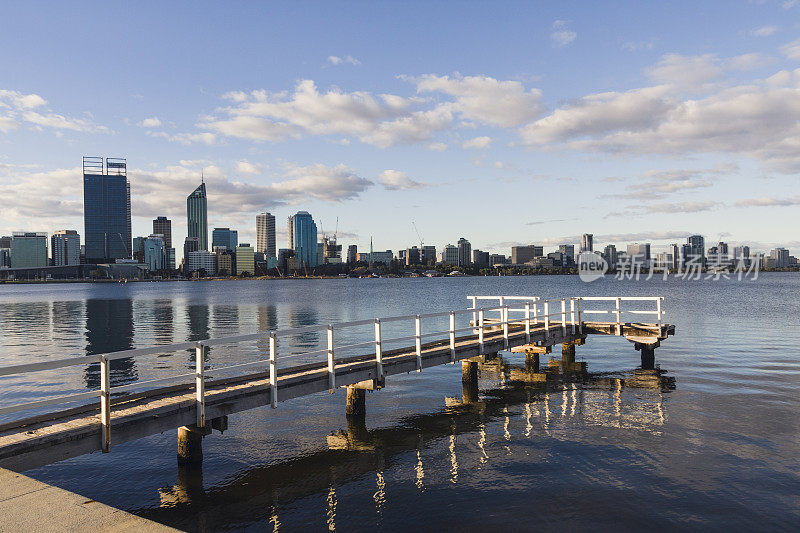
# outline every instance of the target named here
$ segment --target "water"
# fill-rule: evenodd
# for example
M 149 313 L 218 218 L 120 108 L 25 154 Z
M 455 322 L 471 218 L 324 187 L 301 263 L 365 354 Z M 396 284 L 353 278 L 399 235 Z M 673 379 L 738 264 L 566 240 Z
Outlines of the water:
M 632 344 L 620 338 L 591 336 L 576 356 L 587 362 L 591 377 L 583 384 L 568 384 L 546 393 L 487 370 L 480 377 L 481 403 L 461 406 L 460 368 L 448 365 L 387 379 L 387 388 L 367 395 L 367 427 L 351 427 L 348 444 L 343 392 L 320 394 L 230 416 L 228 431 L 205 437 L 203 469 L 179 469 L 176 464 L 176 431 L 172 431 L 28 472 L 32 477 L 181 529 L 326 530 L 400 529 L 627 529 L 794 529 L 800 516 L 800 361 L 798 346 L 800 275 L 762 274 L 757 281 L 604 280 L 584 285 L 576 276 L 430 279 L 320 280 L 0 286 L 0 365 L 270 329 L 466 307 L 468 294 L 515 294 L 548 297 L 605 295 L 665 296 L 666 321 L 676 325 L 677 333 L 656 350 L 656 362 L 675 379 L 675 390 L 619 388 L 607 377 L 624 377 L 640 363 Z M 82 367 L 0 380 L 0 406 L 97 387 L 97 369 Z M 189 351 L 118 363 L 112 370 L 115 385 L 192 369 L 192 355 Z M 264 348 L 256 343 L 245 348 L 215 347 L 209 355 L 211 366 L 262 358 Z M 311 335 L 288 342 L 284 349 L 295 353 L 318 346 L 319 336 Z

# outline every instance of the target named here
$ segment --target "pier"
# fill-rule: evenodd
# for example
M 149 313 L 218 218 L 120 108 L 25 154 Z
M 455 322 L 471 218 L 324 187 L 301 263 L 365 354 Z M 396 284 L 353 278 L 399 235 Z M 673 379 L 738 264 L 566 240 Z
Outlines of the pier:
M 550 353 L 555 346 L 561 345 L 560 373 L 585 372 L 585 363 L 575 362 L 576 348 L 584 344 L 590 335 L 622 336 L 639 352 L 642 372 L 655 372 L 655 350 L 676 328 L 663 322 L 663 297 L 579 297 L 545 300 L 535 296 L 469 296 L 470 307 L 443 312 L 373 319 L 302 327 L 143 348 L 103 354 L 44 361 L 0 368 L 0 377 L 78 366 L 100 365 L 100 389 L 0 408 L 0 415 L 36 410 L 40 413 L 0 424 L 0 467 L 22 471 L 95 451 L 110 452 L 115 445 L 178 428 L 178 463 L 202 462 L 202 438 L 214 429 L 226 430 L 228 416 L 244 410 L 267 406 L 324 391 L 346 388 L 345 413 L 354 420 L 363 417 L 368 409 L 364 391 L 386 387 L 386 377 L 461 361 L 465 398 L 478 397 L 478 365 L 504 351 L 525 352 L 526 363 L 538 370 L 540 354 Z M 190 349 L 195 351 L 195 372 L 113 386 L 109 367 L 114 360 L 147 357 Z M 209 347 L 243 343 L 263 343 L 266 358 L 225 366 L 209 366 L 206 356 Z M 308 334 L 321 335 L 324 348 L 292 354 L 282 351 L 282 340 Z M 214 378 L 215 372 L 236 372 L 232 377 Z M 314 361 L 290 364 L 299 357 Z M 389 330 L 403 334 L 390 337 Z

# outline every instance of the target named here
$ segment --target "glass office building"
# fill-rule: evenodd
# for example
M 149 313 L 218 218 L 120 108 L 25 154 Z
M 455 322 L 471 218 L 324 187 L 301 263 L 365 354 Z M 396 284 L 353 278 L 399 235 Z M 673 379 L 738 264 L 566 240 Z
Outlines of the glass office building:
M 234 251 L 238 245 L 238 231 L 227 228 L 215 228 L 212 233 L 212 251 L 214 248 L 223 246 L 230 251 Z
M 299 262 L 300 267 L 317 267 L 317 227 L 311 215 L 305 211 L 301 211 L 289 218 L 289 227 L 290 245 L 295 255 Z
M 201 183 L 187 198 L 187 213 L 188 237 L 194 237 L 198 238 L 199 250 L 208 250 L 207 201 L 205 184 Z
M 130 188 L 126 173 L 126 159 L 94 157 L 83 157 L 85 245 L 86 263 L 110 263 L 120 259 L 131 258 L 131 231 Z

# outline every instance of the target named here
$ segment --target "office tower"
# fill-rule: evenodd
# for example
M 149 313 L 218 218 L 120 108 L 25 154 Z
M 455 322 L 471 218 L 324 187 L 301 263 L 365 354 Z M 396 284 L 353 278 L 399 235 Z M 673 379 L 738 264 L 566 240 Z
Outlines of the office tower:
M 489 257 L 490 265 L 493 266 L 498 265 L 502 265 L 506 264 L 506 256 L 505 256 L 501 254 L 490 254 L 490 259 Z
M 144 263 L 150 271 L 159 271 L 166 268 L 166 248 L 163 236 L 152 234 L 145 239 L 143 244 L 144 250 Z
M 771 250 L 769 257 L 775 261 L 774 266 L 776 268 L 784 268 L 789 266 L 789 251 L 785 248 L 780 247 L 775 249 Z M 12 263 L 14 258 L 13 255 L 13 250 L 12 253 Z
M 166 269 L 171 270 L 176 270 L 176 251 L 174 247 L 170 247 L 165 249 L 166 259 Z
M 416 246 L 402 250 L 398 251 L 398 258 L 400 262 L 408 266 L 412 265 L 416 265 L 421 263 L 421 258 L 422 250 Z
M 185 262 L 187 273 L 204 271 L 206 276 L 207 275 L 211 276 L 216 275 L 216 255 L 206 250 L 198 250 L 189 252 L 189 253 Z
M 61 230 L 54 233 L 51 237 L 51 257 L 53 266 L 80 265 L 80 237 L 77 231 L 73 230 Z
M 5 248 L 0 247 L 0 268 L 5 267 L 9 269 L 11 265 L 10 256 L 10 241 L 9 243 L 9 247 Z
M 322 238 L 322 243 L 318 244 L 318 265 L 319 263 L 321 253 L 321 264 L 338 264 L 342 263 L 341 250 L 342 252 L 342 245 L 338 245 L 335 239 L 326 236 Z
M 235 269 L 236 275 L 240 276 L 244 274 L 252 275 L 255 271 L 254 260 L 254 250 L 249 243 L 243 243 L 235 248 Z
M 749 259 L 750 255 L 750 246 L 738 246 L 734 248 L 733 255 L 735 260 L 740 262 L 745 261 L 745 262 Z
M 671 263 L 669 266 L 670 270 L 676 271 L 680 266 L 680 249 L 678 244 L 669 244 L 669 252 L 672 258 Z
M 10 260 L 11 268 L 21 268 L 44 267 L 48 266 L 47 247 L 47 233 L 43 232 L 14 232 L 12 235 L 10 251 Z
M 490 256 L 489 252 L 485 252 L 477 249 L 473 251 L 473 262 L 476 266 L 483 267 L 489 266 L 489 256 Z
M 195 237 L 186 237 L 184 242 L 183 259 L 185 265 L 188 265 L 188 258 L 190 253 L 195 251 L 199 251 L 199 238 Z
M 611 268 L 615 267 L 618 261 L 618 255 L 615 244 L 610 244 L 605 247 L 604 251 L 603 256 L 607 263 Z
M 105 263 L 132 257 L 131 236 L 130 187 L 127 179 L 125 159 L 94 157 L 83 157 L 83 164 L 85 243 L 86 263 Z
M 462 237 L 457 243 L 459 256 L 458 257 L 458 266 L 469 266 L 472 262 L 472 252 L 471 245 L 469 241 Z
M 10 250 L 12 237 L 10 236 L 1 236 L 0 239 L 0 248 L 9 249 Z
M 687 238 L 688 249 L 684 247 L 684 252 L 686 252 L 683 257 L 684 264 L 691 262 L 695 265 L 703 266 L 705 263 L 705 244 L 704 237 L 700 235 L 693 235 Z
M 523 264 L 533 260 L 534 257 L 543 257 L 543 246 L 529 245 L 527 246 L 516 246 L 512 247 L 511 259 L 512 264 Z
M 256 219 L 257 246 L 256 251 L 263 253 L 268 257 L 276 257 L 275 217 L 268 212 L 257 214 Z
M 147 238 L 140 236 L 133 238 L 132 251 L 132 258 L 140 263 L 144 263 L 144 242 Z
M 289 218 L 289 224 L 290 246 L 298 260 L 301 268 L 306 267 L 317 267 L 317 227 L 313 220 L 312 216 L 306 211 L 300 211 Z
M 423 264 L 427 265 L 431 265 L 436 263 L 436 246 L 422 246 L 422 260 Z
M 188 237 L 194 237 L 198 239 L 199 250 L 208 250 L 207 200 L 205 183 L 203 181 L 187 198 L 187 213 Z
M 729 248 L 727 243 L 720 241 L 717 246 L 718 252 L 720 254 L 725 255 L 727 256 Z
M 354 264 L 357 260 L 357 245 L 350 245 L 348 246 L 347 255 L 347 263 L 350 264 Z
M 649 268 L 651 257 L 651 246 L 648 242 L 643 244 L 635 243 L 627 246 L 627 257 L 630 262 L 644 268 Z
M 163 237 L 165 248 L 172 248 L 172 241 L 171 220 L 165 217 L 161 216 L 153 220 L 153 235 L 163 235 Z
M 587 234 L 582 235 L 580 252 L 593 252 L 593 234 Z
M 564 266 L 570 266 L 574 264 L 575 260 L 575 246 L 572 244 L 563 244 L 559 246 L 558 250 L 563 256 Z
M 458 265 L 459 257 L 459 248 L 451 244 L 447 244 L 444 248 L 442 254 L 442 263 L 449 265 Z
M 214 248 L 223 246 L 232 251 L 235 250 L 238 245 L 238 231 L 227 228 L 215 228 L 212 233 L 212 249 Z

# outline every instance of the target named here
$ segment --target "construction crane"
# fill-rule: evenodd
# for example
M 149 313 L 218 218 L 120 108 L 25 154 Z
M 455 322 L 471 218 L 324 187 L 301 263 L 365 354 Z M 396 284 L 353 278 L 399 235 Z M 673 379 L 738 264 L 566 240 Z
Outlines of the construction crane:
M 338 216 L 336 217 L 336 221 L 335 230 L 333 236 L 333 242 L 334 246 L 337 242 L 338 226 Z
M 412 221 L 412 226 L 415 231 L 420 243 L 419 250 L 420 258 L 420 262 L 423 264 L 427 264 L 424 255 L 424 243 L 423 238 L 420 234 L 416 225 L 414 221 Z

